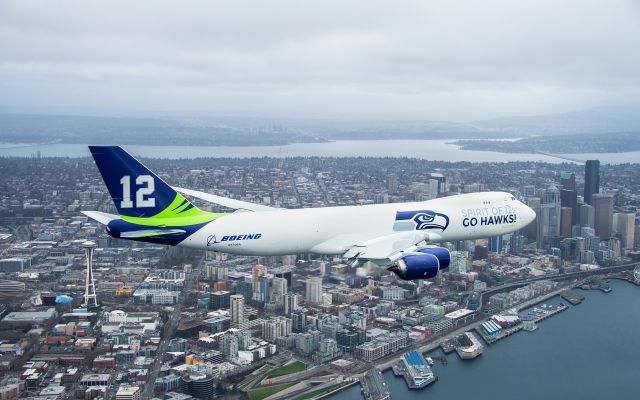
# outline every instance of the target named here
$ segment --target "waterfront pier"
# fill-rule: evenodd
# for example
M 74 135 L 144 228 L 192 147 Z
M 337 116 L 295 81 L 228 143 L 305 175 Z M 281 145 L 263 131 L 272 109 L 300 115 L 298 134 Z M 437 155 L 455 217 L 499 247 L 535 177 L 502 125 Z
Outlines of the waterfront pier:
M 374 367 L 366 372 L 362 378 L 359 379 L 362 387 L 362 392 L 366 400 L 390 400 L 390 392 L 380 370 Z

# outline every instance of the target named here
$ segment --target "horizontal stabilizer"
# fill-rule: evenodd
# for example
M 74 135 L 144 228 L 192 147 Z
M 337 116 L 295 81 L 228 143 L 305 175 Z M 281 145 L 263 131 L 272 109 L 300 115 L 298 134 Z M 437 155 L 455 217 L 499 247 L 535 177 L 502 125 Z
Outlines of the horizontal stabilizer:
M 278 209 L 272 207 L 256 204 L 215 195 L 195 190 L 176 187 L 172 188 L 179 192 L 199 199 L 226 207 L 231 209 L 257 212 L 262 211 L 272 211 Z
M 120 218 L 116 215 L 111 214 L 97 211 L 81 211 L 82 213 L 83 214 L 97 221 L 102 224 L 106 225 L 113 220 L 118 219 Z

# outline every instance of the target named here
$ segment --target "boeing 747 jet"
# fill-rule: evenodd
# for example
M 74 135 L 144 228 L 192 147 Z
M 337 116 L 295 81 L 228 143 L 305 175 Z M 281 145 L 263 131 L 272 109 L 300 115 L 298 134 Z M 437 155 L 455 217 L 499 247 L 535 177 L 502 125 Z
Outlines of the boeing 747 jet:
M 117 146 L 88 146 L 117 209 L 118 215 L 95 211 L 82 211 L 86 215 L 105 225 L 107 233 L 115 238 L 194 248 L 242 255 L 263 256 L 309 253 L 328 255 L 340 255 L 358 267 L 369 260 L 381 268 L 386 268 L 406 280 L 434 278 L 439 270 L 450 266 L 450 250 L 433 244 L 444 242 L 485 238 L 514 232 L 525 227 L 535 219 L 535 212 L 511 194 L 504 192 L 486 192 L 463 194 L 419 202 L 298 209 L 281 209 L 223 197 L 199 191 L 170 186 L 121 148 Z M 184 195 L 217 204 L 236 211 L 227 213 L 215 213 L 199 210 Z

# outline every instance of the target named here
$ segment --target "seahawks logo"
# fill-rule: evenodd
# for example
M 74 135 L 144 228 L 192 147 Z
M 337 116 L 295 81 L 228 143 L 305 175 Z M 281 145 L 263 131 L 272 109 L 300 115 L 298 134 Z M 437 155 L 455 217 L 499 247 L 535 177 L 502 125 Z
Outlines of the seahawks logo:
M 440 213 L 430 210 L 419 210 L 415 211 L 397 211 L 394 226 L 394 231 L 416 230 L 439 229 L 442 231 L 446 230 L 449 224 L 449 218 L 446 214 Z

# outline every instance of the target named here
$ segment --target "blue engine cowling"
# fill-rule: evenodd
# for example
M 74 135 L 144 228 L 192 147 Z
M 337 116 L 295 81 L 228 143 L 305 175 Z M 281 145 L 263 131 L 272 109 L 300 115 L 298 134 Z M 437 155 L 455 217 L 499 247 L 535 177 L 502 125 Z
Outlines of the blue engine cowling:
M 439 262 L 439 269 L 445 269 L 449 267 L 451 260 L 451 255 L 450 251 L 446 248 L 440 247 L 430 247 L 428 248 L 424 248 L 417 251 L 426 254 L 431 254 L 437 257 Z
M 397 264 L 388 269 L 393 272 L 402 279 L 407 280 L 429 279 L 435 277 L 440 269 L 447 268 L 450 263 L 451 255 L 448 249 L 440 247 L 434 247 L 421 249 L 414 253 L 406 255 L 399 260 Z

